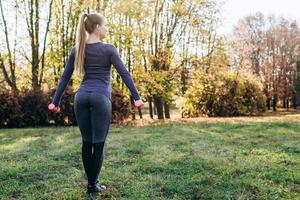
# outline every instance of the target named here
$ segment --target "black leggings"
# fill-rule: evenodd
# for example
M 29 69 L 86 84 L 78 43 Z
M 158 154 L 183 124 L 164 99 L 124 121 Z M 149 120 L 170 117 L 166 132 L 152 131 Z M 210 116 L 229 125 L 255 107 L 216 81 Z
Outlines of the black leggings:
M 85 172 L 87 176 L 89 185 L 95 185 L 98 178 L 99 174 L 100 173 L 104 158 L 104 145 L 105 141 L 96 143 L 86 142 L 88 141 L 82 141 L 82 159 L 84 167 Z

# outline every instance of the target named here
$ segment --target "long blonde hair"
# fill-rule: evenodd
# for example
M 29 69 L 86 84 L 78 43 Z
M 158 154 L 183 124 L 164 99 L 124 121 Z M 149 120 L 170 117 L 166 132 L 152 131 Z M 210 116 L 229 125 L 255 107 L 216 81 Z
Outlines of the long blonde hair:
M 76 42 L 75 46 L 76 50 L 75 63 L 75 71 L 79 74 L 83 74 L 84 70 L 85 48 L 86 44 L 86 36 L 87 38 L 86 32 L 91 33 L 93 32 L 97 24 L 102 25 L 104 20 L 103 16 L 97 13 L 86 14 L 86 13 L 81 15 L 80 19 L 77 26 L 76 37 Z

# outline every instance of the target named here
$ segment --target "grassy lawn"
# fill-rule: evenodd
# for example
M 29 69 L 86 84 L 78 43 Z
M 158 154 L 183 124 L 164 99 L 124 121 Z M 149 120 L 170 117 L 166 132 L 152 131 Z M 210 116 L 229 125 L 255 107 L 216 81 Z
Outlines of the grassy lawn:
M 109 186 L 108 190 L 93 197 L 96 199 L 223 199 L 300 199 L 300 123 L 291 121 L 247 122 L 233 122 L 236 120 L 214 122 L 193 122 L 153 125 L 137 127 L 112 125 L 106 142 L 104 163 L 100 176 L 100 182 Z M 81 157 L 81 139 L 78 127 L 0 129 L 0 199 L 86 199 L 85 189 L 87 181 L 84 172 Z M 300 118 L 300 114 L 293 117 Z

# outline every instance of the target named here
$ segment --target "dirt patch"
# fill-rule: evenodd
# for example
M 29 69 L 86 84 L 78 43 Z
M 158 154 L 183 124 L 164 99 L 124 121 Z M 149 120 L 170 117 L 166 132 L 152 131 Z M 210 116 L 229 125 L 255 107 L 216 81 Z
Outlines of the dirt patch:
M 300 122 L 300 109 L 294 110 L 295 109 L 287 110 L 281 109 L 276 112 L 270 111 L 268 111 L 264 113 L 259 116 L 254 116 L 232 117 L 209 117 L 187 118 L 181 118 L 180 114 L 175 113 L 171 115 L 171 119 L 155 119 L 158 117 L 154 115 L 154 119 L 151 119 L 148 115 L 144 115 L 142 120 L 141 118 L 140 120 L 138 114 L 136 120 L 125 120 L 121 125 L 145 126 L 152 125 L 166 124 L 177 123 L 201 122 L 204 123 L 240 123 L 245 122 L 249 123 L 254 122 Z

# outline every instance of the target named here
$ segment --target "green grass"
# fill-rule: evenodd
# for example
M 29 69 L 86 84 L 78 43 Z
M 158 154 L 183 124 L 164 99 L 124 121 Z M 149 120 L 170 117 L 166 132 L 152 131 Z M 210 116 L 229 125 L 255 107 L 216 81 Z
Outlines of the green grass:
M 108 190 L 92 198 L 97 199 L 223 199 L 300 199 L 300 125 L 296 123 L 281 122 L 235 123 L 191 123 L 156 125 L 141 127 L 129 127 L 111 125 L 105 146 L 105 158 L 99 181 L 109 186 Z M 81 157 L 81 139 L 78 127 L 63 128 L 56 128 L 0 129 L 0 199 L 86 199 L 85 189 L 87 180 L 83 168 Z

